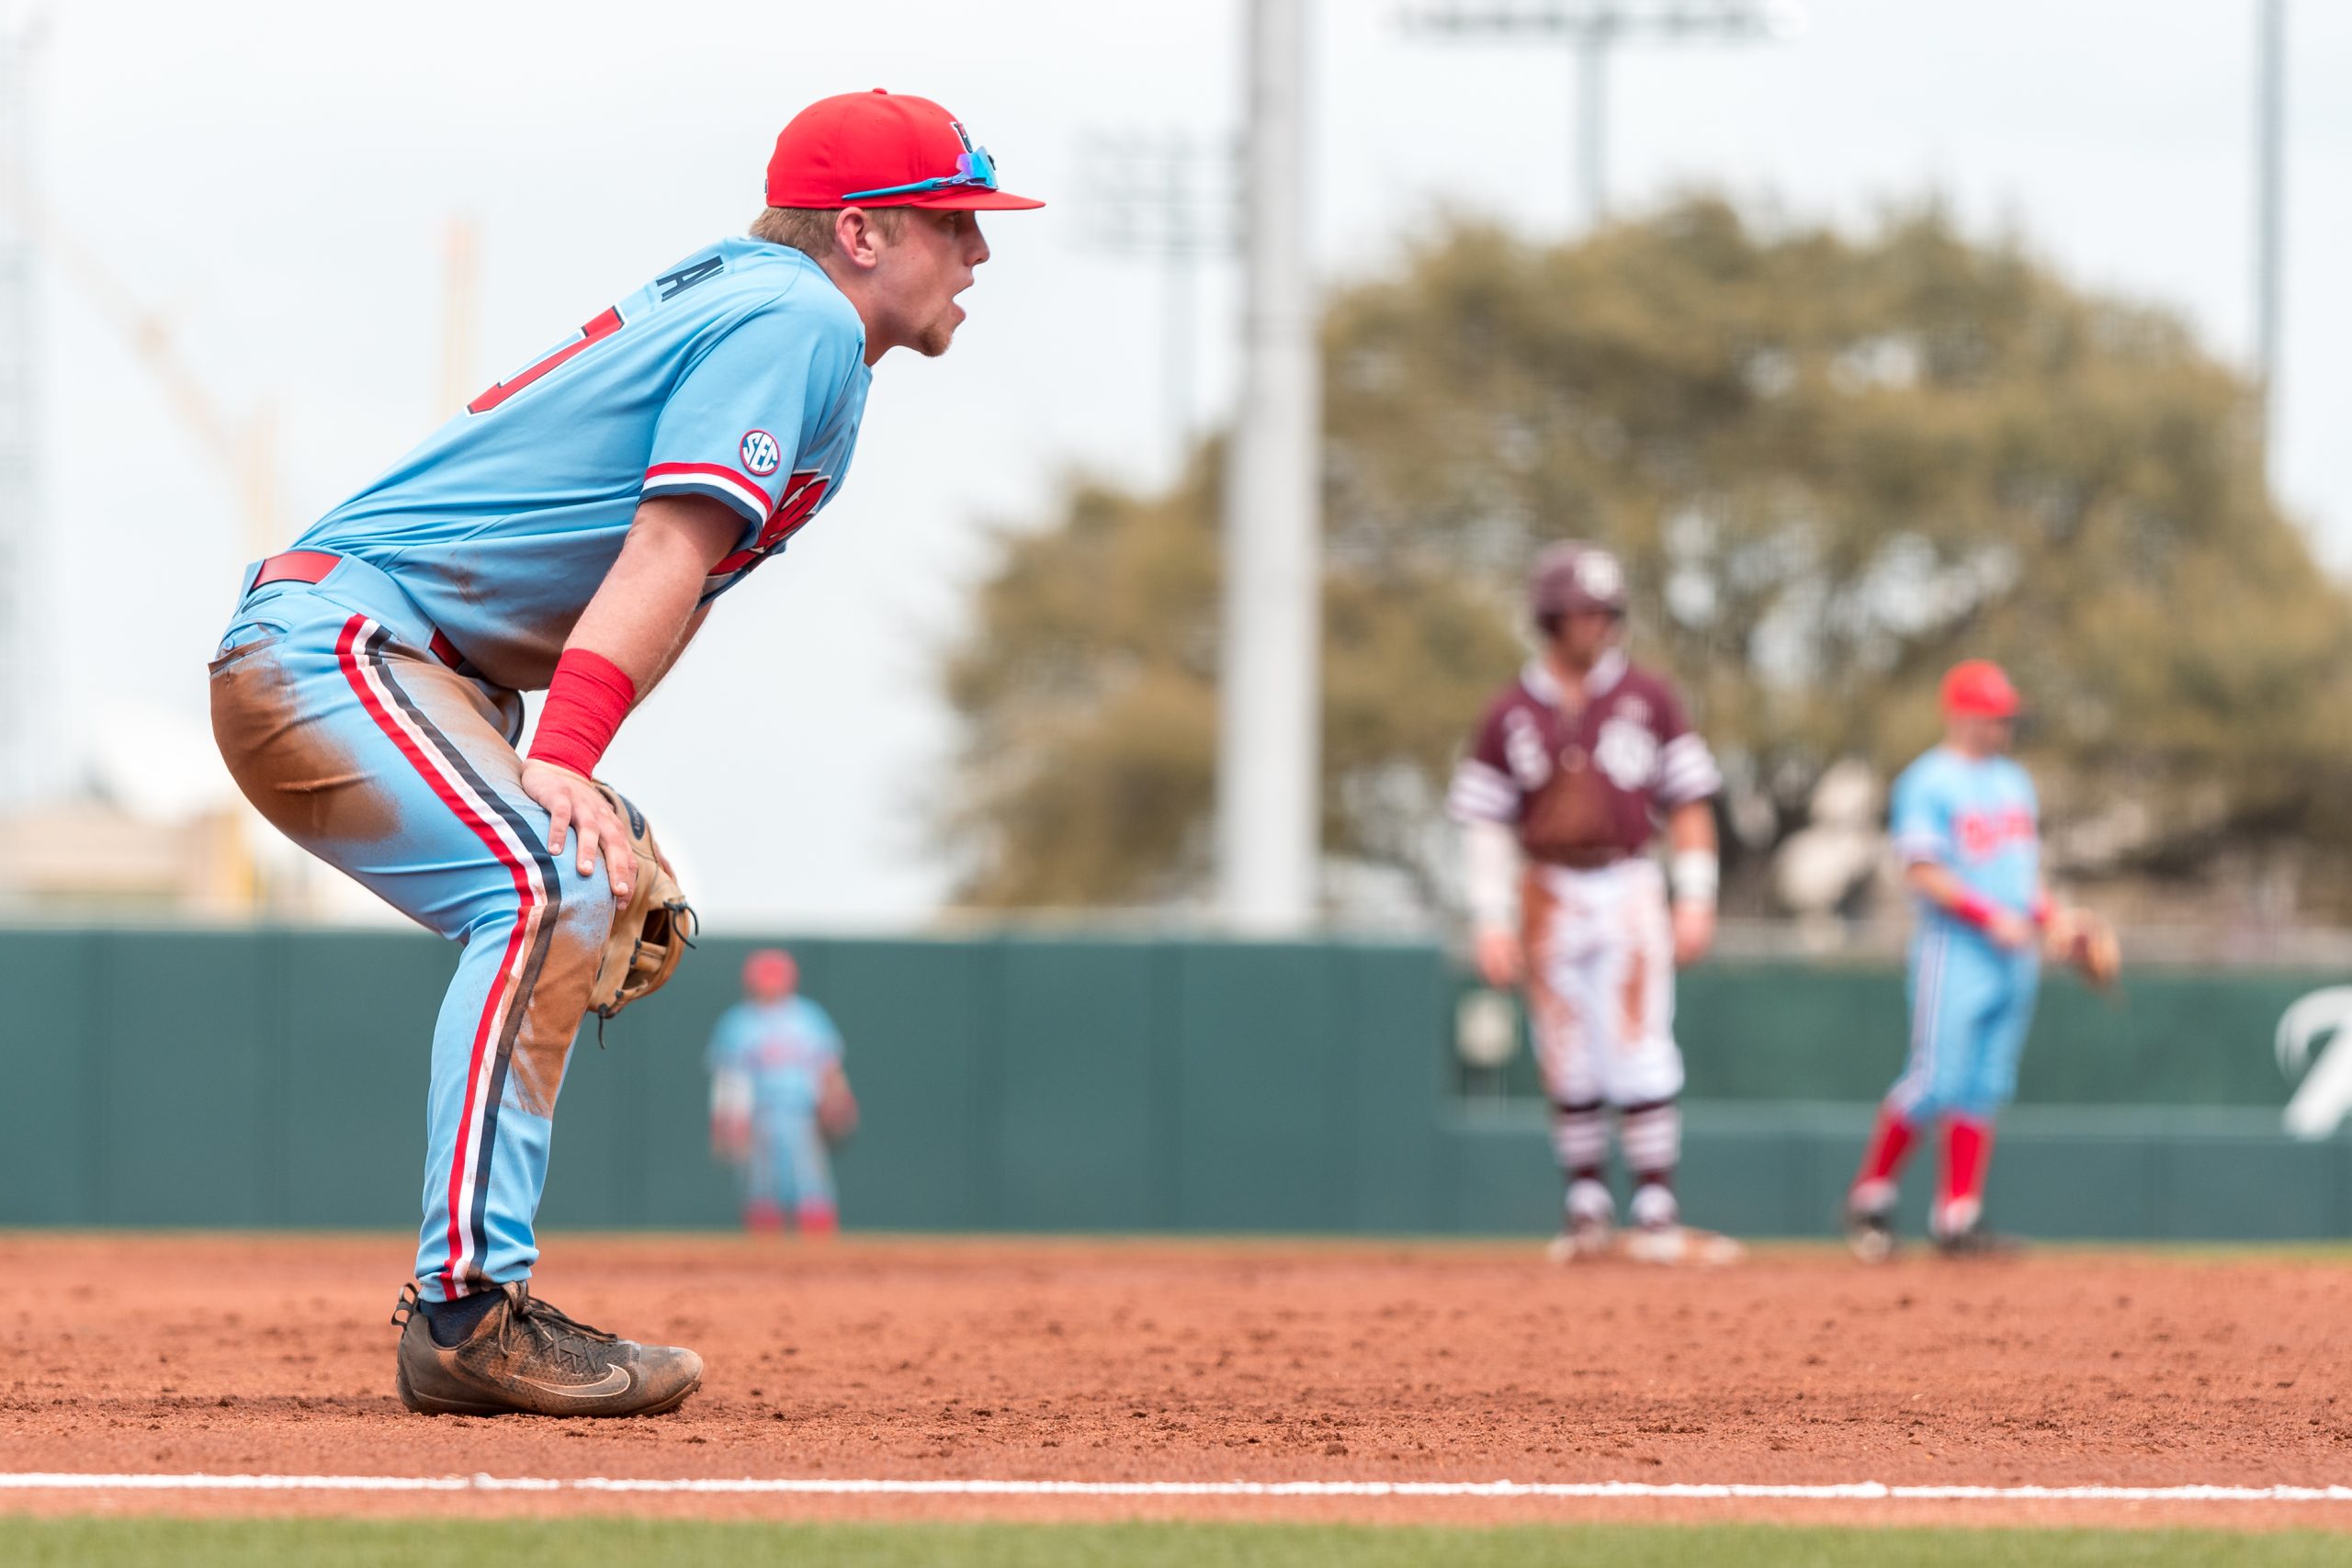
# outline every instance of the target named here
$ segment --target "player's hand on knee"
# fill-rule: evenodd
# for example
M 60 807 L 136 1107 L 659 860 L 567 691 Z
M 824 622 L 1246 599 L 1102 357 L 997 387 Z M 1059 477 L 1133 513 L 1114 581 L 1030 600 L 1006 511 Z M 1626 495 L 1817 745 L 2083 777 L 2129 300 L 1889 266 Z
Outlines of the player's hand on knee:
M 637 863 L 625 823 L 590 780 L 571 771 L 539 760 L 525 761 L 519 781 L 525 794 L 550 813 L 548 852 L 561 855 L 569 840 L 576 840 L 576 869 L 582 876 L 592 874 L 600 852 L 606 865 L 614 898 L 627 900 Z
M 1716 909 L 1713 904 L 1692 900 L 1676 902 L 1672 911 L 1672 930 L 1675 964 L 1679 967 L 1687 967 L 1702 960 L 1712 949 L 1716 925 Z
M 1487 928 L 1477 932 L 1475 946 L 1475 958 L 1478 973 L 1488 986 L 1501 988 L 1518 985 L 1524 975 L 1523 957 L 1519 938 L 1508 929 Z

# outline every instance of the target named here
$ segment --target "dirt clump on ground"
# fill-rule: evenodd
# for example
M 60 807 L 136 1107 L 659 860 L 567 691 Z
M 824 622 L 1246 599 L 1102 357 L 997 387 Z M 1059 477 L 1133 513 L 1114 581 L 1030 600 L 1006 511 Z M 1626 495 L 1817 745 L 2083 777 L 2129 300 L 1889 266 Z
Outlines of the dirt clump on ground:
M 1919 1258 L 1869 1270 L 1826 1248 L 1761 1249 L 1736 1267 L 1701 1271 L 1547 1264 L 1532 1245 L 850 1238 L 827 1247 L 718 1237 L 554 1237 L 534 1289 L 577 1318 L 635 1337 L 695 1347 L 709 1367 L 705 1388 L 672 1416 L 615 1422 L 411 1416 L 392 1397 L 393 1307 L 405 1241 L 380 1236 L 12 1235 L 0 1235 L 0 1472 L 1135 1481 L 1436 1481 L 2320 1486 L 2352 1483 L 2352 1267 L 2335 1259 L 2052 1251 L 2013 1261 L 1961 1264 Z M 1329 1517 L 1484 1522 L 1566 1517 L 2346 1526 L 2347 1505 L 1892 1504 L 1517 1499 L 888 1498 L 105 1493 L 106 1506 L 209 1512 L 630 1511 L 841 1517 Z M 14 1493 L 0 1506 L 88 1511 L 93 1495 Z

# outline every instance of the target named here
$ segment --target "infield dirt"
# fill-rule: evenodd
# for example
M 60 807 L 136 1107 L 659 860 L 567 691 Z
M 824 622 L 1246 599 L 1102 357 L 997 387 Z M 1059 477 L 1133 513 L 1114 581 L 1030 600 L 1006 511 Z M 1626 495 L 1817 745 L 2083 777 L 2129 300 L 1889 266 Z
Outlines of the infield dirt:
M 1764 1249 L 1736 1267 L 1702 1271 L 1545 1264 L 1536 1245 L 856 1238 L 815 1247 L 715 1237 L 554 1237 L 535 1287 L 573 1316 L 629 1336 L 694 1346 L 710 1368 L 704 1389 L 673 1416 L 619 1422 L 413 1417 L 391 1396 L 392 1308 L 407 1248 L 401 1237 L 11 1235 L 0 1238 L 0 1471 L 521 1476 L 1849 1483 L 2008 1485 L 2335 1485 L 2352 1482 L 2352 1265 L 2339 1259 L 2050 1252 L 2014 1261 L 1953 1265 L 1922 1257 L 1868 1270 L 1825 1248 Z M 398 1495 L 15 1494 L 0 1508 L 199 1512 L 659 1512 L 812 1517 L 1261 1517 L 1444 1519 L 1732 1517 L 2352 1527 L 2352 1505 L 1630 1503 L 1468 1499 L 1055 1499 Z

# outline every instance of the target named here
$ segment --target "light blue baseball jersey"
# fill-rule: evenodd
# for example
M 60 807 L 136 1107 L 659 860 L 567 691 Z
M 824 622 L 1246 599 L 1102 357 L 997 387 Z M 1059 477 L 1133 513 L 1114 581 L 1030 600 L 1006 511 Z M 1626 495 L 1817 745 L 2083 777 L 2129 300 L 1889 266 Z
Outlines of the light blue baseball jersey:
M 2029 914 L 2041 888 L 2037 795 L 2026 770 L 2007 756 L 1972 759 L 1941 746 L 1918 758 L 1898 778 L 1893 794 L 1892 831 L 1896 849 L 1906 863 L 1930 860 L 1951 870 L 1969 889 L 1988 901 L 2019 915 Z M 1923 919 L 1952 922 L 1953 919 L 1931 904 L 1923 908 Z
M 828 1069 L 842 1060 L 843 1046 L 840 1033 L 823 1007 L 797 993 L 775 1004 L 739 1003 L 722 1016 L 709 1045 L 708 1063 L 713 1073 L 730 1070 L 745 1074 L 752 1087 L 755 1114 L 761 1117 L 806 1114 L 814 1111 Z
M 521 690 L 544 688 L 573 624 L 616 557 L 641 498 L 686 492 L 718 499 L 742 516 L 743 534 L 705 583 L 704 604 L 743 578 L 837 494 L 852 457 L 870 378 L 862 324 L 853 306 L 810 258 L 789 248 L 742 237 L 700 250 L 587 323 L 577 334 L 483 392 L 387 472 L 328 513 L 295 547 L 357 557 L 385 570 L 472 668 L 495 683 Z

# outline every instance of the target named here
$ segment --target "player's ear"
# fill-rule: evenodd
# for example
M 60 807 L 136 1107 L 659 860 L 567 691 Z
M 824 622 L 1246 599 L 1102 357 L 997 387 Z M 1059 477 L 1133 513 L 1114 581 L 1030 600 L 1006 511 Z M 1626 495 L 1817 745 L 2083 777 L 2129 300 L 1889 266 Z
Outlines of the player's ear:
M 836 216 L 834 233 L 836 243 L 846 260 L 863 269 L 870 269 L 877 264 L 884 239 L 872 214 L 863 208 L 851 207 L 841 209 Z

